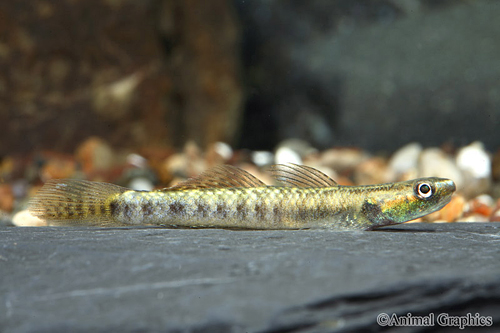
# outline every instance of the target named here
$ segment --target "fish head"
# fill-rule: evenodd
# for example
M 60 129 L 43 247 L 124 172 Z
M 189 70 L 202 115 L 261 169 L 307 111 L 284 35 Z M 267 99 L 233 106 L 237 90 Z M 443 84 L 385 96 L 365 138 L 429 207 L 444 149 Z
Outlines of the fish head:
M 371 228 L 381 227 L 382 226 L 403 223 L 424 216 L 441 209 L 450 202 L 452 196 L 456 189 L 455 183 L 449 179 L 433 177 L 428 177 L 403 182 L 393 183 L 388 189 L 373 193 L 373 195 L 367 197 L 362 207 L 361 212 L 372 224 Z

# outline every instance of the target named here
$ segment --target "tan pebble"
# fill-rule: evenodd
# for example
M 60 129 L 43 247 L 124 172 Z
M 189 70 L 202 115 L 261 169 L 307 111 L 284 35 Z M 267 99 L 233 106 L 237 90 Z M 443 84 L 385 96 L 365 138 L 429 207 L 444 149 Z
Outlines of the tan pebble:
M 216 165 L 228 163 L 226 161 L 230 160 L 233 154 L 232 148 L 227 144 L 223 142 L 216 142 L 209 145 L 206 150 L 205 155 L 205 159 L 207 167 L 212 167 Z
M 392 171 L 398 176 L 403 175 L 409 173 L 413 174 L 417 173 L 417 169 L 418 159 L 420 154 L 423 149 L 419 143 L 414 142 L 406 145 L 397 150 L 391 157 L 389 161 L 389 166 Z
M 377 184 L 386 183 L 387 181 L 386 174 L 387 176 L 387 164 L 386 160 L 380 157 L 373 157 L 363 162 L 357 166 L 354 172 L 354 180 L 356 184 L 361 185 Z
M 489 195 L 483 194 L 471 200 L 470 203 L 469 212 L 473 214 L 478 214 L 480 215 L 489 217 L 493 212 L 493 206 L 494 202 L 493 200 Z
M 0 209 L 1 211 L 10 212 L 13 210 L 14 202 L 15 201 L 11 185 L 7 184 L 0 184 Z
M 357 149 L 345 148 L 337 148 L 333 149 L 330 149 L 322 153 L 321 158 L 321 164 L 328 166 L 335 170 L 336 172 L 343 173 L 352 171 L 353 169 L 368 158 L 367 154 L 361 150 Z
M 489 219 L 490 222 L 500 222 L 500 210 L 496 210 L 498 211 L 493 212 Z
M 432 213 L 431 213 L 423 217 L 423 220 L 426 222 L 433 222 L 437 221 L 441 219 L 441 211 L 437 211 Z
M 440 219 L 441 219 L 447 222 L 453 222 L 462 217 L 466 206 L 466 200 L 462 196 L 458 195 L 454 195 L 451 200 L 444 208 L 440 210 Z
M 185 154 L 178 153 L 169 157 L 163 162 L 161 170 L 159 174 L 161 181 L 167 183 L 172 180 L 172 178 L 181 176 L 183 177 L 187 177 L 186 171 L 187 165 L 187 160 Z
M 494 208 L 492 209 L 492 213 L 490 216 L 489 221 L 494 222 L 500 222 L 500 199 L 498 199 L 496 204 Z
M 472 215 L 468 215 L 460 219 L 460 222 L 489 222 L 489 221 L 488 217 L 483 215 L 477 214 L 470 214 Z
M 65 158 L 63 157 L 56 157 L 54 158 L 50 158 L 45 164 L 42 168 L 40 172 L 40 176 L 43 181 L 46 181 L 50 179 L 56 179 L 69 178 L 73 176 L 75 172 L 76 168 L 76 164 L 74 160 L 70 157 Z
M 0 176 L 3 178 L 8 178 L 14 172 L 16 165 L 14 158 L 10 157 L 4 157 L 1 163 L 0 164 Z
M 405 222 L 406 223 L 419 223 L 426 222 L 422 219 L 424 218 L 419 218 Z
M 23 210 L 15 214 L 12 220 L 13 224 L 20 227 L 36 227 L 47 226 L 47 222 L 34 216 L 27 210 Z
M 100 171 L 110 169 L 114 164 L 114 154 L 112 148 L 103 140 L 97 137 L 91 137 L 86 140 L 77 148 L 76 153 L 76 159 L 81 163 L 83 171 L 88 174 L 96 171 Z

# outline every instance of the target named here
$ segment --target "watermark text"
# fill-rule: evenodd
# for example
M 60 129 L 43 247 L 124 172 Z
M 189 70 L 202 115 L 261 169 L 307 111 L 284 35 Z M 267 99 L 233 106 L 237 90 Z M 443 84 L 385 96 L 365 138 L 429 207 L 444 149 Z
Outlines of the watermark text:
M 493 320 L 491 316 L 483 316 L 478 313 L 473 314 L 471 313 L 461 316 L 454 316 L 447 313 L 442 313 L 438 314 L 430 313 L 427 315 L 421 316 L 413 315 L 410 313 L 403 315 L 380 313 L 377 317 L 377 324 L 381 326 L 393 326 L 408 327 L 412 326 L 417 327 L 430 326 L 453 327 L 458 327 L 459 329 L 463 329 L 467 327 L 473 327 L 492 326 Z

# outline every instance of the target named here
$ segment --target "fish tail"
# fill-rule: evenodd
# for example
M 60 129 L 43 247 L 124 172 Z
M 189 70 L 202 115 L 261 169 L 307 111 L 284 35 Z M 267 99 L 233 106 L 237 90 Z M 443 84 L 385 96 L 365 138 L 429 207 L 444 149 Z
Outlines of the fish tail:
M 103 226 L 118 225 L 111 213 L 111 203 L 116 197 L 129 189 L 127 189 L 113 184 L 80 180 L 49 180 L 44 185 L 29 202 L 29 210 L 31 214 L 47 221 L 49 225 L 60 225 Z

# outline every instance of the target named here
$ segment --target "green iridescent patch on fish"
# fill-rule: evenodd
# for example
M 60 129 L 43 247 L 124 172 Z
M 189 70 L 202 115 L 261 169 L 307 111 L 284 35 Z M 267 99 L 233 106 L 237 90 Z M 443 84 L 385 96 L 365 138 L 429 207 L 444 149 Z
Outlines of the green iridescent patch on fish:
M 273 165 L 270 170 L 272 176 L 285 186 L 268 186 L 244 170 L 226 165 L 213 168 L 192 179 L 159 191 L 133 191 L 113 184 L 75 180 L 52 180 L 46 183 L 30 203 L 30 210 L 34 215 L 46 220 L 52 225 L 82 225 L 105 226 L 142 225 L 253 229 L 288 229 L 321 228 L 344 230 L 367 230 L 386 225 L 402 223 L 425 215 L 440 209 L 449 202 L 455 189 L 453 181 L 440 178 L 426 178 L 388 184 L 361 186 L 341 186 L 322 172 L 310 167 L 292 164 Z

